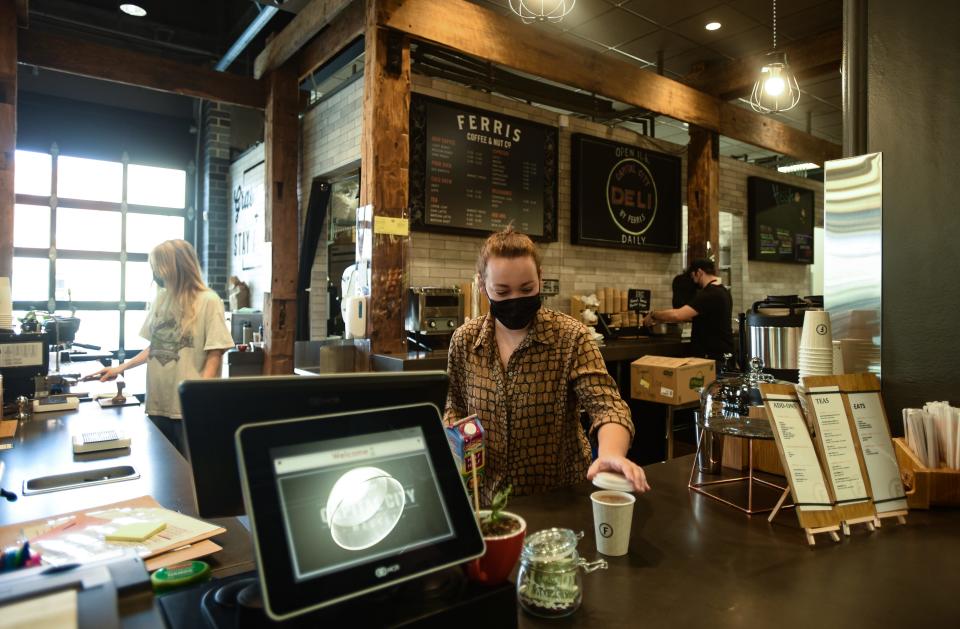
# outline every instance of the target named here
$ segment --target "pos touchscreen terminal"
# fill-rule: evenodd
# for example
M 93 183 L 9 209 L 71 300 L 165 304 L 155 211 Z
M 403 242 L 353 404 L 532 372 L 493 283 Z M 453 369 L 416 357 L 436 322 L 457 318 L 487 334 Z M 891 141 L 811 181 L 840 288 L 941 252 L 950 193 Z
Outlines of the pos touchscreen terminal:
M 416 404 L 243 425 L 236 430 L 235 437 L 244 503 L 252 525 L 264 608 L 271 619 L 284 620 L 479 557 L 485 547 L 447 442 L 439 410 L 432 404 Z

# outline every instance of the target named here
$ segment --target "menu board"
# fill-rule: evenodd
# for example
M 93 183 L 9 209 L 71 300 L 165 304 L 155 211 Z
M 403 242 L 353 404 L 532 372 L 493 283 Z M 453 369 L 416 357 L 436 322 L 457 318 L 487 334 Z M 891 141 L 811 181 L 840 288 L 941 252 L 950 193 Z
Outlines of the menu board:
M 510 116 L 415 95 L 411 101 L 410 180 L 411 223 L 416 229 L 478 235 L 485 235 L 513 224 L 514 229 L 539 240 L 556 240 L 557 156 L 557 129 Z
M 572 138 L 572 202 L 573 216 L 572 243 L 577 244 L 645 251 L 679 252 L 681 245 L 682 209 L 681 196 L 681 161 L 678 157 L 576 133 Z
M 757 177 L 748 177 L 749 260 L 812 264 L 814 256 L 814 238 L 813 234 L 815 218 L 814 194 L 811 190 Z
M 638 312 L 648 312 L 650 308 L 651 291 L 646 289 L 628 289 L 628 310 Z

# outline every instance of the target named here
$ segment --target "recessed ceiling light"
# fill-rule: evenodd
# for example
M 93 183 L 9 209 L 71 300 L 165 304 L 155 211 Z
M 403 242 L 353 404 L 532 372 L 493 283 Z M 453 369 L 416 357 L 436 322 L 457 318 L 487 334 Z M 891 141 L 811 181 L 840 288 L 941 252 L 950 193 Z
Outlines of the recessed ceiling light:
M 711 21 L 713 22 L 710 22 L 705 25 L 705 29 L 709 31 L 714 31 L 720 29 L 722 25 L 721 23 L 716 21 Z
M 142 7 L 136 4 L 130 3 L 124 3 L 119 6 L 119 9 L 123 12 L 129 15 L 136 17 L 143 17 L 147 15 L 147 11 Z

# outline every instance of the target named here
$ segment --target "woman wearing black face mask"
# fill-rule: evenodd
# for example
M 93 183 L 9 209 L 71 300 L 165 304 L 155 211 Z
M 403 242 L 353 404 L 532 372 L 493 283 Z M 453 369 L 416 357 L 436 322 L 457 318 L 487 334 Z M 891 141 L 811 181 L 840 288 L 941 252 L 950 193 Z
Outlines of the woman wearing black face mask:
M 539 294 L 541 271 L 540 254 L 529 238 L 508 228 L 487 238 L 478 259 L 477 270 L 490 304 L 490 313 L 458 328 L 451 341 L 448 363 L 450 384 L 444 420 L 449 422 L 477 413 L 486 431 L 486 475 L 483 492 L 488 502 L 497 486 L 509 482 L 517 495 L 541 492 L 593 478 L 600 470 L 622 473 L 639 493 L 649 489 L 643 470 L 625 457 L 634 433 L 630 413 L 586 328 L 578 321 L 562 313 L 542 308 Z M 598 458 L 591 466 L 589 441 L 579 422 L 580 408 L 591 416 L 590 435 L 598 440 Z

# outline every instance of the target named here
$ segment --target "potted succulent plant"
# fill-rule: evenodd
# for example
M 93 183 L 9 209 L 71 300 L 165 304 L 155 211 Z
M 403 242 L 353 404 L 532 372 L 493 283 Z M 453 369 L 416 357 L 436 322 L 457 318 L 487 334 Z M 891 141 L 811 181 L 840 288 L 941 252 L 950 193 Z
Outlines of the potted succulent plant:
M 484 555 L 468 564 L 468 573 L 471 579 L 489 585 L 496 585 L 507 580 L 519 560 L 526 531 L 526 522 L 518 515 L 505 510 L 513 486 L 509 485 L 496 493 L 490 508 L 478 511 L 478 522 L 486 547 Z

